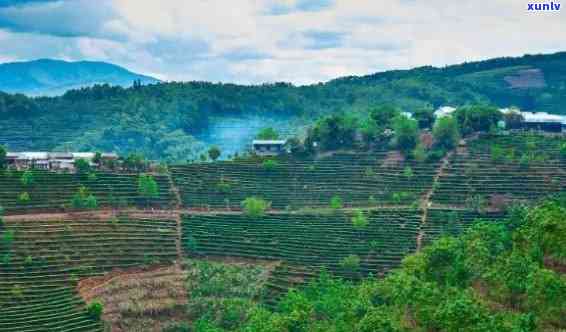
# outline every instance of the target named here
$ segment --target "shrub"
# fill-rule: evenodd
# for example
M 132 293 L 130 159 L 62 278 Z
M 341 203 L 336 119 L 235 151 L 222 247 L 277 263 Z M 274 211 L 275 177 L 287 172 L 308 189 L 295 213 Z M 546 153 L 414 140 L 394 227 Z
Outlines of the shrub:
M 242 203 L 242 207 L 244 208 L 245 214 L 249 217 L 254 218 L 258 218 L 264 216 L 266 212 L 270 207 L 271 203 L 264 200 L 264 199 L 256 197 L 247 197 Z
M 21 204 L 26 205 L 31 201 L 30 195 L 26 192 L 22 192 L 24 193 L 19 194 L 18 198 L 18 202 Z
M 88 188 L 81 186 L 76 194 L 72 198 L 71 202 L 71 206 L 75 209 L 95 209 L 98 207 L 98 203 L 96 197 L 88 192 Z
M 230 193 L 232 188 L 230 184 L 231 183 L 226 182 L 223 180 L 221 180 L 216 186 L 218 191 L 225 194 Z
M 350 272 L 356 272 L 359 270 L 360 264 L 360 259 L 358 255 L 357 255 L 352 254 L 347 256 L 340 261 L 340 265 L 345 271 Z
M 159 197 L 159 189 L 157 183 L 152 175 L 146 174 L 140 174 L 138 181 L 138 193 L 148 206 L 152 199 L 155 199 Z
M 77 159 L 75 162 L 75 168 L 78 174 L 85 174 L 89 172 L 90 172 L 90 165 L 88 161 L 84 159 Z
M 93 301 L 87 305 L 87 312 L 90 318 L 94 319 L 95 320 L 100 320 L 101 317 L 103 312 L 103 305 L 101 302 L 97 301 Z
M 270 171 L 275 170 L 279 165 L 279 163 L 275 160 L 269 159 L 264 161 L 263 160 L 262 166 L 265 170 Z
M 23 186 L 27 187 L 33 184 L 35 179 L 34 180 L 34 175 L 32 171 L 28 170 L 26 170 L 22 175 L 20 180 Z
M 337 210 L 343 208 L 343 203 L 341 197 L 337 195 L 334 195 L 331 199 L 330 204 L 330 208 Z
M 408 118 L 404 116 L 397 116 L 394 120 L 393 124 L 393 128 L 395 133 L 395 139 L 397 148 L 406 155 L 415 148 L 418 142 L 418 125 L 417 121 Z
M 97 209 L 98 205 L 98 204 L 97 200 L 95 196 L 91 194 L 86 198 L 84 203 L 86 209 L 93 210 Z
M 367 218 L 362 211 L 358 210 L 352 218 L 352 224 L 354 228 L 358 230 L 362 230 L 366 228 L 369 224 L 369 223 Z
M 221 150 L 218 147 L 214 146 L 208 150 L 208 155 L 211 160 L 215 161 L 219 158 L 221 154 Z
M 441 148 L 446 149 L 452 149 L 457 146 L 460 136 L 457 122 L 451 117 L 444 117 L 438 119 L 435 124 L 433 130 L 433 134 L 435 141 L 435 145 Z
M 414 174 L 414 173 L 411 167 L 409 166 L 407 166 L 404 168 L 403 175 L 406 179 L 410 181 L 413 178 Z
M 257 139 L 264 140 L 274 140 L 278 139 L 279 135 L 275 129 L 270 127 L 268 127 L 260 130 L 260 131 L 256 136 Z

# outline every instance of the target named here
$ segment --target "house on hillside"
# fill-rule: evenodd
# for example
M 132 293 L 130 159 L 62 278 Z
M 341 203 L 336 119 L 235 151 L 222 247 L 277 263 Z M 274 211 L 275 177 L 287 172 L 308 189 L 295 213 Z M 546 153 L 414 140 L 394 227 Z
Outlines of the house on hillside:
M 79 159 L 84 159 L 90 163 L 93 167 L 98 166 L 93 161 L 97 153 L 79 153 L 57 152 L 8 152 L 6 157 L 8 165 L 8 167 L 19 170 L 28 169 L 53 170 L 61 170 L 74 171 L 75 167 L 75 162 Z M 118 155 L 111 153 L 105 153 L 100 155 L 103 161 L 118 159 Z
M 253 140 L 252 145 L 252 152 L 257 155 L 262 156 L 274 156 L 282 154 L 287 152 L 286 147 L 286 140 Z
M 524 119 L 521 123 L 521 129 L 526 130 L 532 130 L 548 132 L 555 133 L 559 133 L 566 132 L 566 116 L 557 115 L 551 114 L 544 112 L 520 112 Z

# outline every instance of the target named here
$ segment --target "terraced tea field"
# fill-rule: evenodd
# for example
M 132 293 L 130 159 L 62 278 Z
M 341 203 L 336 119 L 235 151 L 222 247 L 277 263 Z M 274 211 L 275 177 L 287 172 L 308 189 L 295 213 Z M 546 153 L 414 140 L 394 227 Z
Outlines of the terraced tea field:
M 369 274 L 382 275 L 392 268 L 397 267 L 404 256 L 416 249 L 416 237 L 419 229 L 420 215 L 419 210 L 391 210 L 371 211 L 367 216 L 368 224 L 365 229 L 356 229 L 351 222 L 352 215 L 339 213 L 334 215 L 272 214 L 259 219 L 252 219 L 242 215 L 229 214 L 219 215 L 183 215 L 183 247 L 188 255 L 207 256 L 225 256 L 249 259 L 265 259 L 284 262 L 287 268 L 276 268 L 274 279 L 269 280 L 274 289 L 280 286 L 285 290 L 289 282 L 295 278 L 302 280 L 305 275 L 312 275 L 323 268 L 336 275 L 354 279 L 358 279 Z M 352 268 L 344 265 L 344 261 L 349 256 L 359 260 L 359 265 Z M 306 273 L 301 267 L 309 268 Z
M 106 206 L 123 207 L 142 203 L 138 193 L 138 176 L 133 174 L 129 175 L 124 174 L 98 173 L 94 177 L 86 175 L 55 173 L 43 171 L 33 171 L 33 183 L 26 185 L 22 183 L 22 172 L 12 171 L 0 171 L 0 205 L 9 213 L 26 213 L 39 210 L 44 211 L 59 210 L 70 207 L 72 198 L 78 191 L 81 186 L 85 186 L 91 194 L 95 196 L 100 206 Z M 154 176 L 159 188 L 159 197 L 152 201 L 158 206 L 165 207 L 170 206 L 172 198 L 168 178 L 164 176 Z M 22 202 L 18 199 L 22 193 L 29 194 L 29 202 Z
M 6 221 L 0 235 L 4 239 L 0 254 L 2 261 L 0 267 L 0 331 L 26 332 L 31 331 L 102 331 L 102 324 L 88 315 L 85 309 L 85 303 L 75 290 L 76 283 L 82 278 L 100 275 L 117 268 L 139 267 L 144 265 L 169 264 L 177 258 L 175 242 L 176 234 L 175 221 L 163 220 L 131 219 L 123 216 L 118 218 L 102 219 L 27 221 Z
M 317 160 L 282 160 L 271 170 L 258 161 L 232 161 L 213 163 L 203 163 L 171 167 L 173 179 L 180 192 L 185 207 L 194 208 L 239 208 L 242 201 L 249 196 L 258 196 L 272 202 L 272 207 L 279 209 L 294 209 L 304 207 L 319 207 L 328 206 L 332 197 L 336 195 L 340 196 L 345 206 L 364 207 L 382 205 L 408 205 L 417 201 L 432 184 L 437 163 L 394 162 L 388 161 L 385 154 L 366 155 L 343 154 Z
M 493 136 L 471 141 L 468 149 L 457 153 L 451 158 L 449 166 L 440 178 L 433 195 L 432 199 L 435 204 L 465 207 L 476 201 L 482 201 L 487 205 L 496 205 L 511 201 L 535 200 L 551 194 L 566 192 L 566 161 L 559 156 L 559 145 L 566 143 L 566 139 L 558 137 L 523 136 Z

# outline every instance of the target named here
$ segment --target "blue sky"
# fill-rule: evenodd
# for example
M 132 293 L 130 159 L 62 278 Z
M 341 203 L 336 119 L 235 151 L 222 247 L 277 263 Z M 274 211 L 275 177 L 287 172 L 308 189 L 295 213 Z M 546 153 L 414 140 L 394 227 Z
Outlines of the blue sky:
M 500 56 L 513 56 L 528 53 L 545 53 L 566 50 L 566 38 L 562 35 L 566 28 L 566 10 L 552 13 L 526 12 L 528 1 L 519 0 L 461 1 L 433 0 L 130 0 L 0 0 L 0 62 L 50 58 L 70 60 L 97 60 L 115 63 L 137 72 L 153 75 L 164 80 L 205 80 L 250 84 L 281 81 L 308 84 L 347 75 L 361 75 L 391 69 L 403 69 L 423 65 L 445 65 Z

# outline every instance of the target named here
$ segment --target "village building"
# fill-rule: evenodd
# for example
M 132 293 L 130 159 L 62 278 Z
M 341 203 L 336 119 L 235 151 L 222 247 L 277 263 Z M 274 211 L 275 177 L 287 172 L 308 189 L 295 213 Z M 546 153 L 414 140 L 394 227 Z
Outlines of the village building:
M 61 170 L 74 171 L 75 167 L 75 162 L 80 159 L 84 159 L 92 166 L 97 166 L 93 161 L 97 153 L 80 153 L 58 152 L 8 152 L 6 157 L 9 168 L 13 168 L 18 170 L 27 169 L 54 170 Z M 118 155 L 111 153 L 104 153 L 100 155 L 102 160 L 118 160 Z
M 257 155 L 262 156 L 274 156 L 282 154 L 287 152 L 286 147 L 286 140 L 253 140 L 252 145 L 252 152 Z

